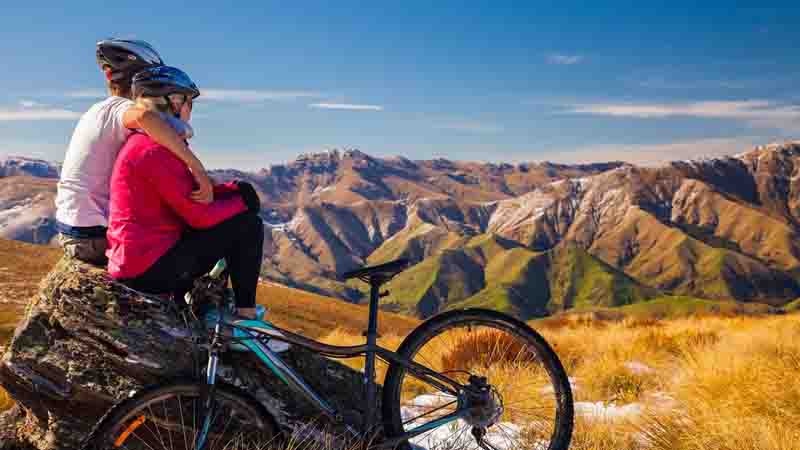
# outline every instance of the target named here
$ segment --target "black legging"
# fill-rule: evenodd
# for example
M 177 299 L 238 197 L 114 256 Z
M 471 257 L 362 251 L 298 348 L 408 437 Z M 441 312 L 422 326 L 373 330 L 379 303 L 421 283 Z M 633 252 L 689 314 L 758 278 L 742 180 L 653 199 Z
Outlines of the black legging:
M 226 259 L 236 299 L 236 306 L 242 308 L 254 308 L 256 299 L 256 289 L 262 261 L 264 234 L 264 228 L 261 220 L 255 213 L 245 212 L 231 218 L 209 229 L 187 231 L 178 242 L 143 274 L 135 278 L 122 281 L 130 287 L 148 293 L 176 293 L 187 292 L 192 286 L 195 279 L 210 271 L 220 258 Z

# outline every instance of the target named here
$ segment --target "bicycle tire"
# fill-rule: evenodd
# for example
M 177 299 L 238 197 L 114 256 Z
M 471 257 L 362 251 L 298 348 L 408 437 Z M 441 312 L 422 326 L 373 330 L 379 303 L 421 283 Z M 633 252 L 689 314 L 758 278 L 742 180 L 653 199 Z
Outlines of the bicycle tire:
M 179 382 L 172 384 L 156 386 L 144 390 L 116 405 L 100 420 L 94 429 L 84 449 L 89 450 L 101 450 L 125 448 L 125 439 L 119 444 L 120 439 L 125 431 L 131 429 L 131 419 L 136 422 L 135 416 L 145 417 L 145 410 L 172 397 L 201 400 L 203 386 L 197 383 L 185 382 Z M 215 401 L 234 406 L 253 421 L 255 428 L 252 433 L 257 434 L 260 440 L 270 440 L 281 439 L 279 428 L 271 414 L 261 404 L 241 390 L 220 383 L 215 388 Z M 178 441 L 178 447 L 174 447 L 175 442 L 170 442 L 172 448 L 193 448 L 194 444 L 181 447 Z M 152 449 L 150 445 L 145 447 Z
M 573 399 L 569 380 L 561 363 L 555 353 L 542 336 L 522 321 L 498 312 L 476 308 L 450 311 L 435 316 L 417 327 L 402 343 L 397 351 L 398 355 L 408 360 L 414 360 L 415 354 L 430 341 L 452 329 L 478 324 L 493 326 L 523 338 L 534 350 L 547 370 L 553 390 L 557 410 L 548 450 L 568 450 L 571 441 L 574 417 Z M 401 436 L 404 432 L 403 418 L 401 408 L 401 383 L 407 370 L 398 364 L 391 364 L 388 370 L 383 390 L 382 407 L 385 434 L 389 439 Z M 396 448 L 406 450 L 412 447 L 406 440 Z

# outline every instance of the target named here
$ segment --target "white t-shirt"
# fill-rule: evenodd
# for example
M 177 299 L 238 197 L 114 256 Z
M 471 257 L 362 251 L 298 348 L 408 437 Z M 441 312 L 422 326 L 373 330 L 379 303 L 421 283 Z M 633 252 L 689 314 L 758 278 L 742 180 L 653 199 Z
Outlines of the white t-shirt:
M 78 227 L 108 226 L 110 191 L 110 179 L 116 158 L 124 143 L 133 131 L 123 127 L 123 114 L 134 105 L 133 101 L 120 97 L 109 97 L 91 107 L 81 118 L 76 127 L 71 139 L 62 168 L 56 196 L 56 219 L 66 225 Z

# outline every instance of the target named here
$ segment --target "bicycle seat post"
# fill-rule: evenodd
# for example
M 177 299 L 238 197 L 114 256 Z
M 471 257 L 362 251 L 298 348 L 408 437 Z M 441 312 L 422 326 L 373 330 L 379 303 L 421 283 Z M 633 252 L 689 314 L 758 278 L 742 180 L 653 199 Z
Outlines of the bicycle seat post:
M 365 396 L 366 406 L 364 424 L 364 431 L 368 433 L 373 431 L 377 391 L 375 381 L 375 353 L 373 351 L 377 344 L 378 331 L 377 327 L 378 317 L 378 305 L 380 297 L 380 288 L 387 280 L 382 275 L 374 275 L 369 277 L 370 291 L 369 316 L 366 337 L 368 350 L 366 356 L 364 374 Z

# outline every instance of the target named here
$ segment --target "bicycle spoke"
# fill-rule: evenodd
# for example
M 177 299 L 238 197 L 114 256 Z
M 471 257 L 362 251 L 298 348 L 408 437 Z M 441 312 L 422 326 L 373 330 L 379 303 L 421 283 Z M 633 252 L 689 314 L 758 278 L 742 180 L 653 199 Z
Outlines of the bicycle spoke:
M 425 416 L 427 416 L 434 413 L 435 412 L 445 408 L 453 404 L 457 403 L 457 400 L 454 401 L 449 403 L 438 408 L 408 420 L 403 423 L 405 425 L 409 423 L 413 422 Z
M 485 440 L 481 439 L 478 443 L 480 447 L 486 450 L 501 450 L 496 447 L 495 447 Z
M 168 436 L 170 444 L 170 450 L 174 450 L 173 440 L 172 437 L 172 433 L 168 433 Z M 161 402 L 164 412 L 164 414 L 165 420 L 168 416 L 166 408 L 166 405 L 164 401 Z M 181 422 L 179 426 L 183 429 L 183 423 Z
M 495 426 L 499 429 L 503 436 L 509 444 L 509 445 L 513 444 L 514 440 L 509 435 L 505 428 L 502 424 L 498 424 Z M 514 447 L 510 446 L 506 448 L 512 449 L 516 447 Z
M 196 447 L 199 430 L 197 429 L 196 422 L 197 415 L 195 406 L 197 401 L 195 398 L 192 402 L 192 417 L 193 427 L 194 433 L 192 443 L 192 450 L 197 450 Z
M 469 449 L 508 450 L 525 448 L 525 442 L 531 439 L 538 443 L 534 448 L 546 448 L 555 435 L 558 416 L 561 408 L 554 383 L 556 379 L 550 371 L 548 360 L 541 357 L 534 343 L 516 333 L 513 325 L 497 325 L 490 321 L 482 322 L 478 319 L 444 326 L 441 331 L 434 331 L 412 350 L 411 359 L 451 378 L 463 385 L 467 386 L 484 376 L 495 399 L 486 407 L 497 409 L 484 411 L 485 417 L 491 417 L 481 446 L 477 438 L 473 444 L 465 443 L 461 429 L 454 429 L 449 433 L 440 429 L 432 430 L 412 439 L 418 445 L 431 449 L 457 444 Z M 417 377 L 410 371 L 404 371 L 399 382 L 399 405 L 402 409 L 400 425 L 406 431 L 441 416 L 446 411 L 453 411 L 458 401 L 436 397 L 441 394 L 438 389 Z M 482 424 L 477 419 L 467 416 L 455 422 L 468 428 Z M 468 389 L 462 396 L 470 395 Z
M 156 450 L 151 446 L 134 431 L 134 432 L 131 433 L 132 436 L 136 438 L 151 450 Z
M 157 426 L 156 428 L 156 432 L 158 435 L 158 439 L 161 444 L 163 449 L 166 449 L 160 430 Z M 150 413 L 151 417 L 155 418 L 157 416 L 152 412 L 152 408 L 148 405 L 148 410 Z
M 460 428 L 455 435 L 450 437 L 455 437 L 451 440 L 445 441 L 444 448 L 450 450 L 450 449 L 454 450 L 459 449 L 462 445 L 461 439 L 464 434 L 470 427 L 465 425 Z
M 429 442 L 431 435 L 435 435 L 435 432 L 439 431 L 439 428 L 430 430 L 410 440 L 413 442 L 421 444 L 425 442 L 426 436 Z M 443 443 L 447 442 L 443 439 L 439 439 L 437 438 L 433 446 L 427 447 L 429 450 L 438 449 L 442 449 Z M 463 435 L 464 431 L 470 427 L 466 426 L 460 426 L 460 428 L 452 433 L 458 434 L 457 439 L 459 439 L 461 435 Z M 453 423 L 443 426 L 451 426 L 451 424 L 455 424 L 458 422 L 451 422 Z M 444 446 L 444 449 L 448 449 L 453 447 Z M 457 450 L 454 447 L 453 450 Z
M 176 395 L 179 405 L 179 410 L 180 414 L 181 424 L 185 424 L 183 413 L 183 408 L 181 400 L 181 395 Z M 186 435 L 185 427 L 182 427 L 182 430 L 184 446 L 188 446 L 188 443 Z
M 262 421 L 251 421 L 250 418 L 257 419 L 261 413 L 256 404 L 248 399 L 237 394 L 218 389 L 215 399 L 216 408 L 206 411 L 200 399 L 203 395 L 198 385 L 184 384 L 175 386 L 173 393 L 168 386 L 149 394 L 138 404 L 134 402 L 131 410 L 116 424 L 109 424 L 108 432 L 102 435 L 105 441 L 96 448 L 120 448 L 140 450 L 196 450 L 199 436 L 207 418 L 209 427 L 205 440 L 204 449 L 213 450 L 238 448 L 252 450 L 253 446 L 264 445 L 272 434 L 272 429 Z
M 215 448 L 213 444 L 216 444 L 218 440 L 224 438 L 226 430 L 227 430 L 230 423 L 233 418 L 233 412 L 231 412 L 226 416 L 228 416 L 228 420 L 226 420 L 225 424 L 222 431 L 209 447 L 209 449 L 213 450 Z

